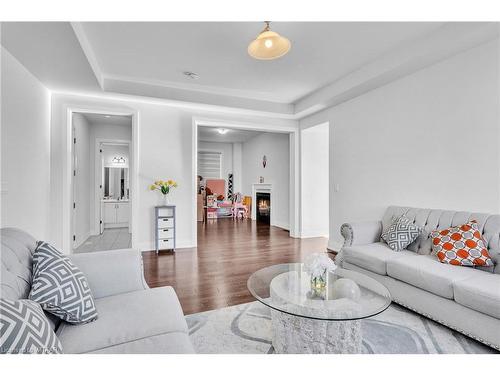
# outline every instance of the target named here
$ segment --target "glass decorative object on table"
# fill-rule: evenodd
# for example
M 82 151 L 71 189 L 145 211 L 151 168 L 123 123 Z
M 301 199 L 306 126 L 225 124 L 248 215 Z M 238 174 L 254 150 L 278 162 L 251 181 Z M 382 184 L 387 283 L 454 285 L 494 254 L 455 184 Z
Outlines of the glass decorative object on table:
M 333 272 L 337 267 L 331 258 L 330 259 L 326 253 L 314 253 L 308 256 L 307 256 L 304 262 L 304 269 L 306 273 L 310 275 L 310 285 L 311 289 L 308 295 L 311 299 L 326 299 L 326 294 L 328 278 L 328 272 Z
M 325 299 L 326 297 L 327 275 L 327 271 L 325 270 L 322 275 L 316 276 L 311 275 L 310 286 L 311 286 L 310 297 L 312 299 Z

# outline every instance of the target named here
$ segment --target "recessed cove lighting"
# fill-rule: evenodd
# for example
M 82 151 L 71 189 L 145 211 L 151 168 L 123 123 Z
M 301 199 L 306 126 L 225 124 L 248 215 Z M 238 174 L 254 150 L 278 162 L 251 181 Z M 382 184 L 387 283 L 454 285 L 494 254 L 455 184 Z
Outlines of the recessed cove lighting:
M 228 131 L 228 129 L 220 128 L 216 130 L 218 131 L 218 133 L 222 135 L 226 134 Z
M 111 115 L 106 115 L 103 117 L 107 118 L 111 118 Z
M 199 79 L 199 75 L 193 72 L 187 71 L 183 72 L 183 73 L 187 78 L 192 79 L 194 80 Z

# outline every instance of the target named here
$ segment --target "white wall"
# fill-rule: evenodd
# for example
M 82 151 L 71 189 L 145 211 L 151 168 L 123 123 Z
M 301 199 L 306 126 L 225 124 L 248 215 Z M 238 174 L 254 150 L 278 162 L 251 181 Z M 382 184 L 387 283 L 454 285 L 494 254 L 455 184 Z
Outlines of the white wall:
M 325 237 L 329 237 L 329 166 L 329 123 L 324 123 L 301 131 L 301 205 L 302 209 L 301 224 L 301 233 L 302 237 L 316 237 L 320 236 Z
M 272 204 L 271 220 L 271 224 L 288 229 L 290 224 L 289 207 L 290 203 L 289 199 L 290 189 L 290 143 L 288 134 L 270 133 L 265 133 L 252 138 L 243 144 L 242 149 L 242 168 L 243 172 L 242 177 L 243 194 L 252 196 L 252 184 L 259 183 L 259 177 L 263 175 L 265 183 L 271 183 L 272 187 L 271 206 Z M 266 168 L 263 168 L 262 161 L 264 154 L 267 158 L 267 163 Z
M 499 112 L 498 40 L 467 51 L 340 105 L 301 121 L 302 128 L 330 120 L 330 187 L 339 184 L 340 192 L 334 192 L 330 204 L 330 247 L 338 249 L 342 241 L 339 231 L 342 222 L 379 219 L 389 204 L 498 213 L 500 204 Z
M 183 110 L 153 101 L 129 99 L 108 98 L 104 95 L 96 97 L 54 94 L 52 98 L 52 112 L 51 135 L 52 141 L 51 168 L 51 180 L 53 188 L 51 190 L 51 240 L 64 251 L 68 253 L 67 225 L 64 221 L 68 214 L 67 203 L 69 201 L 67 179 L 69 172 L 67 157 L 72 149 L 67 127 L 67 112 L 71 108 L 111 113 L 136 113 L 139 125 L 135 130 L 133 147 L 137 147 L 138 171 L 137 190 L 132 192 L 132 210 L 137 213 L 133 218 L 133 247 L 143 250 L 150 250 L 154 248 L 153 207 L 159 203 L 159 197 L 156 192 L 149 191 L 148 185 L 157 178 L 171 178 L 177 181 L 180 186 L 173 193 L 171 199 L 177 206 L 177 227 L 178 247 L 194 247 L 196 235 L 196 210 L 194 170 L 195 162 L 193 158 L 193 117 L 212 120 L 218 123 L 258 123 L 269 128 L 296 129 L 297 121 L 251 117 L 244 114 L 231 114 L 219 112 L 207 112 L 191 110 Z M 132 188 L 134 183 L 132 174 L 131 179 Z
M 90 170 L 92 165 L 90 155 L 90 130 L 91 126 L 84 116 L 79 113 L 73 113 L 73 120 L 74 137 L 76 137 L 75 151 L 76 155 L 75 165 L 76 175 L 74 178 L 74 201 L 76 205 L 76 209 L 73 219 L 73 232 L 75 236 L 75 240 L 73 244 L 74 248 L 78 247 L 90 236 L 91 214 L 91 197 L 94 193 L 89 190 L 89 180 L 91 175 Z
M 37 239 L 44 240 L 48 239 L 50 170 L 50 92 L 8 52 L 2 46 L 1 54 L 1 227 L 18 227 L 28 232 Z

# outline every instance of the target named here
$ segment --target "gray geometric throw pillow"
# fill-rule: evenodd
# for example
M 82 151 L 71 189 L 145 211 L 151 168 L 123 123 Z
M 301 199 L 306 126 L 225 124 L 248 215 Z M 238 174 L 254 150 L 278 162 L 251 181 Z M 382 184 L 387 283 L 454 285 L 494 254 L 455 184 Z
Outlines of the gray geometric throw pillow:
M 13 301 L 5 299 L 0 299 L 0 354 L 39 354 L 62 353 L 62 348 L 61 344 L 39 304 L 29 300 L 21 300 Z
M 393 251 L 401 251 L 405 249 L 409 245 L 420 235 L 423 229 L 416 225 L 409 219 L 403 215 L 398 218 L 394 219 L 392 223 L 382 235 L 382 238 L 388 245 Z
M 40 303 L 41 307 L 45 310 L 72 324 L 81 324 L 90 322 L 97 319 L 97 312 L 92 294 L 85 276 L 68 258 L 48 243 L 40 241 L 33 255 L 33 280 L 29 298 L 34 301 Z

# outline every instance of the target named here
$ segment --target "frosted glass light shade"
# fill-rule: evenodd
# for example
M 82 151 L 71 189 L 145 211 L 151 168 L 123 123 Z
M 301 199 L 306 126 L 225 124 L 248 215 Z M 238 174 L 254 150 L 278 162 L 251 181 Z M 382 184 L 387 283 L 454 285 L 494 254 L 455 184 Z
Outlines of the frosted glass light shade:
M 269 30 L 265 30 L 259 34 L 257 38 L 250 43 L 248 47 L 248 51 L 249 55 L 257 59 L 264 60 L 270 60 L 278 58 L 286 54 L 290 50 L 291 46 L 290 41 L 286 38 L 281 36 L 277 33 Z

